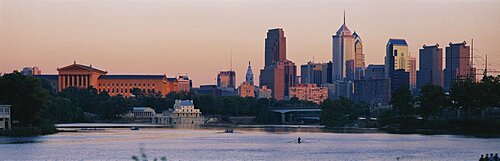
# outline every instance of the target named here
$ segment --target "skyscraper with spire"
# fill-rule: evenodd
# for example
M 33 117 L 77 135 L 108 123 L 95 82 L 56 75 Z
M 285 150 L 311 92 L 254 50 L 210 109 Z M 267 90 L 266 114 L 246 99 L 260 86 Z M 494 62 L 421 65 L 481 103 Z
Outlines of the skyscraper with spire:
M 332 51 L 333 73 L 333 81 L 350 81 L 355 79 L 356 71 L 356 66 L 364 66 L 364 56 L 362 50 L 362 43 L 360 38 L 358 34 L 353 35 L 346 25 L 345 16 L 345 11 L 344 14 L 344 21 L 342 25 L 338 30 L 335 35 L 333 35 Z M 358 50 L 359 59 L 356 54 Z
M 249 60 L 247 71 L 246 74 L 246 82 L 251 83 L 249 84 L 254 85 L 254 81 L 253 72 L 251 68 L 251 64 Z

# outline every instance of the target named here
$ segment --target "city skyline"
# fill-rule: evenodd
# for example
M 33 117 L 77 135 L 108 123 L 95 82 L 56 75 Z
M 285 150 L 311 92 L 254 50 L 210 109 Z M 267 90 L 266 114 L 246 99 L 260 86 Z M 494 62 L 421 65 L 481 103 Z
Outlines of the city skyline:
M 67 65 L 75 60 L 79 63 L 90 64 L 117 74 L 145 73 L 150 74 L 166 74 L 170 77 L 188 73 L 195 86 L 206 84 L 216 84 L 216 76 L 219 71 L 230 69 L 229 57 L 233 52 L 233 67 L 239 84 L 244 80 L 247 62 L 251 61 L 253 66 L 259 68 L 264 66 L 264 47 L 265 31 L 278 27 L 286 30 L 288 58 L 299 66 L 314 59 L 318 62 L 328 62 L 331 58 L 331 37 L 342 23 L 344 10 L 346 10 L 346 24 L 362 36 L 364 52 L 366 56 L 366 64 L 384 64 L 385 44 L 389 38 L 403 38 L 407 40 L 412 57 L 418 55 L 418 50 L 424 44 L 440 44 L 457 43 L 465 41 L 470 45 L 470 39 L 474 37 L 474 56 L 483 56 L 487 54 L 493 68 L 498 68 L 500 60 L 496 46 L 500 41 L 499 1 L 414 1 L 406 2 L 390 1 L 358 3 L 341 1 L 329 2 L 260 2 L 240 1 L 236 2 L 216 1 L 191 3 L 175 1 L 143 3 L 128 1 L 119 4 L 107 2 L 83 2 L 43 1 L 48 3 L 0 1 L 0 72 L 10 72 L 14 70 L 20 70 L 25 66 L 39 66 L 44 74 L 55 74 L 57 67 Z M 399 3 L 405 5 L 387 12 L 385 7 L 398 6 Z M 235 18 L 244 20 L 237 23 L 226 23 Z M 481 62 L 475 61 L 475 67 L 483 68 Z M 250 9 L 260 7 L 258 11 L 247 10 L 247 5 Z M 390 23 L 393 19 L 398 19 L 399 23 Z M 261 7 L 278 5 L 276 12 L 273 7 Z M 301 15 L 295 12 L 300 8 Z M 317 9 L 314 6 L 326 6 Z M 457 17 L 463 20 L 456 21 Z

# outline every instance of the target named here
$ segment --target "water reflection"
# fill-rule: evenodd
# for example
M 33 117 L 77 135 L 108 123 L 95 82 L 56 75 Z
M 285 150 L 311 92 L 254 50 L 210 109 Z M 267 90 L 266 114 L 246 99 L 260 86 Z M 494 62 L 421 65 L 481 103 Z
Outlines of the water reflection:
M 145 128 L 135 131 L 125 128 L 111 129 L 107 128 L 103 131 L 71 132 L 38 137 L 14 138 L 0 137 L 0 155 L 3 160 L 80 160 L 84 159 L 101 160 L 130 160 L 132 156 L 136 156 L 141 153 L 141 147 L 150 158 L 158 158 L 165 157 L 169 160 L 218 160 L 222 159 L 237 160 L 394 160 L 398 157 L 402 160 L 476 160 L 479 154 L 494 152 L 500 148 L 500 139 L 471 138 L 446 135 L 404 135 L 377 133 L 360 133 L 350 134 L 325 132 L 314 128 L 236 128 L 233 133 L 224 133 L 224 128 L 195 129 Z M 297 137 L 303 138 L 304 144 L 296 144 Z

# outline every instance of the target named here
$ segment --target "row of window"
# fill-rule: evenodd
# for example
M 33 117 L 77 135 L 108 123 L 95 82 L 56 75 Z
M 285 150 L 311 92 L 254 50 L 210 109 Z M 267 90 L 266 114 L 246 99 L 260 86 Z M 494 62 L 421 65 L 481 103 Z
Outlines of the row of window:
M 104 92 L 104 91 L 108 93 L 128 93 L 132 92 L 133 89 L 101 89 L 97 90 L 100 92 Z M 142 89 L 142 92 L 155 92 L 155 90 L 153 89 Z
M 98 86 L 149 86 L 147 87 L 152 86 L 154 87 L 156 85 L 153 83 L 141 83 L 143 84 L 139 83 L 99 83 Z

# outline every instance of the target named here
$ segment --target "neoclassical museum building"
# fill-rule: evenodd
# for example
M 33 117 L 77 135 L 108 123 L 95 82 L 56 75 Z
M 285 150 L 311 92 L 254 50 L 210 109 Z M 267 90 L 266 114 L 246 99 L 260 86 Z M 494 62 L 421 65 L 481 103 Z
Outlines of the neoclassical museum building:
M 125 97 L 131 96 L 134 88 L 140 89 L 144 94 L 153 93 L 159 93 L 163 95 L 167 94 L 171 92 L 189 91 L 192 86 L 192 82 L 185 76 L 179 76 L 179 78 L 167 78 L 166 75 L 108 75 L 106 71 L 95 68 L 94 67 L 75 63 L 58 69 L 58 75 L 34 75 L 37 77 L 48 80 L 52 86 L 55 92 L 59 92 L 69 87 L 86 88 L 93 87 L 100 93 L 106 91 L 111 96 L 121 95 Z

